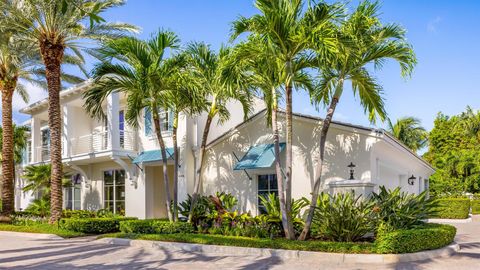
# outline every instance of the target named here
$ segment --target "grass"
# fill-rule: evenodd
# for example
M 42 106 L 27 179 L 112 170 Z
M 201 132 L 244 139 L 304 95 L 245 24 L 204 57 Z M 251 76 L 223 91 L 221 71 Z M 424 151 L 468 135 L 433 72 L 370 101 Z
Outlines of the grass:
M 363 242 L 349 243 L 341 242 L 305 241 L 300 241 L 281 239 L 262 239 L 243 237 L 239 237 L 218 235 L 196 234 L 138 234 L 115 233 L 98 236 L 102 238 L 108 237 L 146 240 L 189 243 L 213 245 L 234 246 L 243 247 L 266 248 L 291 250 L 314 251 L 340 253 L 375 253 L 375 246 L 373 243 Z
M 24 232 L 29 233 L 35 233 L 54 234 L 64 238 L 69 238 L 83 236 L 86 234 L 78 232 L 62 229 L 56 225 L 52 225 L 43 223 L 42 224 L 22 225 L 0 224 L 0 231 Z

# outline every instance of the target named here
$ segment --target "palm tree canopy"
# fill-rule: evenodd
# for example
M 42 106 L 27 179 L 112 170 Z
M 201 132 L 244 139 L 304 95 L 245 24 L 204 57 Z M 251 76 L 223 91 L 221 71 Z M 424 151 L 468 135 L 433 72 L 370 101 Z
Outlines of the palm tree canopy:
M 3 12 L 0 16 L 2 23 L 0 26 L 0 33 L 12 28 L 19 34 L 22 41 L 28 44 L 32 44 L 34 47 L 31 53 L 36 53 L 38 56 L 45 46 L 58 46 L 66 51 L 62 59 L 64 63 L 76 65 L 87 75 L 87 71 L 83 68 L 84 58 L 82 54 L 82 49 L 89 51 L 84 40 L 104 40 L 118 38 L 124 36 L 126 31 L 131 32 L 136 32 L 137 28 L 131 25 L 124 23 L 104 23 L 99 14 L 110 8 L 125 4 L 123 0 L 102 0 L 93 2 L 88 0 L 8 0 L 0 2 L 0 8 Z M 90 26 L 85 25 L 87 21 L 90 21 Z
M 478 136 L 480 133 L 480 111 L 476 111 L 469 106 L 467 106 L 466 112 L 462 113 L 460 116 L 461 121 L 458 122 L 458 127 L 462 129 L 467 133 L 474 136 Z
M 251 109 L 251 100 L 250 89 L 252 85 L 250 80 L 250 76 L 243 70 L 241 65 L 235 65 L 231 64 L 233 57 L 233 49 L 225 46 L 221 47 L 218 53 L 212 50 L 209 45 L 202 43 L 194 43 L 187 44 L 185 52 L 188 56 L 189 65 L 189 69 L 192 91 L 202 94 L 211 98 L 211 102 L 209 102 L 209 113 L 212 117 L 218 114 L 220 123 L 229 119 L 230 115 L 226 107 L 226 103 L 231 100 L 236 100 L 240 102 L 243 108 L 245 119 Z
M 421 125 L 421 121 L 419 119 L 412 117 L 404 117 L 397 120 L 395 124 L 389 121 L 388 133 L 389 131 L 393 136 L 399 140 L 412 150 L 416 151 L 426 146 L 427 143 L 428 133 Z
M 387 116 L 382 95 L 383 91 L 382 87 L 371 74 L 372 70 L 380 69 L 389 58 L 399 63 L 402 76 L 406 77 L 410 75 L 416 63 L 416 58 L 411 45 L 407 42 L 404 29 L 396 24 L 383 25 L 378 18 L 379 3 L 364 1 L 358 7 L 345 21 L 338 26 L 337 32 L 338 40 L 338 52 L 321 59 L 320 65 L 321 69 L 319 89 L 311 95 L 314 103 L 329 104 L 332 98 L 339 98 L 343 91 L 343 85 L 344 81 L 350 81 L 354 95 L 359 97 L 360 102 L 373 123 L 378 117 L 383 121 Z
M 94 117 L 104 117 L 102 106 L 108 95 L 114 92 L 121 92 L 127 95 L 127 102 L 126 121 L 133 126 L 138 126 L 138 120 L 144 108 L 150 108 L 155 104 L 155 106 L 166 106 L 162 103 L 166 91 L 172 88 L 172 79 L 182 59 L 174 57 L 164 58 L 167 54 L 179 48 L 180 40 L 174 32 L 161 30 L 151 36 L 151 40 L 145 41 L 132 37 L 125 37 L 107 42 L 95 52 L 95 56 L 103 61 L 96 65 L 93 71 L 94 86 L 84 94 L 85 102 L 85 107 Z

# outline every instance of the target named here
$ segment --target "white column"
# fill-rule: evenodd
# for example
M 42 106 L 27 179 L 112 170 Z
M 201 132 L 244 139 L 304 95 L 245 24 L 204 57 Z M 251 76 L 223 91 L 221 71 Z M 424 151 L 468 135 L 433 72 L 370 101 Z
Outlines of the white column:
M 65 104 L 65 105 L 62 106 L 62 155 L 63 157 L 67 157 L 71 156 L 71 143 L 70 139 L 72 136 L 70 129 L 71 131 L 71 124 L 68 124 L 71 122 L 69 116 L 70 115 L 69 106 Z
M 37 162 L 41 161 L 41 152 L 37 151 L 37 148 L 41 146 L 41 132 L 40 130 L 41 126 L 40 119 L 36 118 L 37 117 L 32 117 L 31 120 L 31 148 L 32 158 L 31 162 Z
M 107 98 L 107 111 L 106 113 L 108 121 L 108 131 L 109 141 L 108 143 L 109 149 L 116 150 L 120 149 L 119 123 L 119 93 L 111 93 Z

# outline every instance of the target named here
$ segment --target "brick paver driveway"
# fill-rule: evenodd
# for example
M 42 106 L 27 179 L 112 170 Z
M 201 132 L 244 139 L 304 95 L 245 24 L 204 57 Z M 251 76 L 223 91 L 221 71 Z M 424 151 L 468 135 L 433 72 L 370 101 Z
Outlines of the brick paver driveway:
M 480 216 L 476 216 L 472 223 L 454 225 L 458 228 L 457 242 L 461 243 L 461 252 L 451 257 L 391 265 L 363 265 L 359 264 L 353 265 L 338 265 L 321 261 L 295 260 L 283 260 L 277 257 L 236 256 L 232 254 L 203 255 L 189 252 L 172 252 L 165 250 L 109 245 L 92 242 L 93 238 L 82 238 L 71 240 L 43 240 L 19 237 L 5 236 L 0 236 L 0 269 L 72 269 L 76 268 L 89 269 L 215 269 L 297 269 L 305 270 L 310 269 L 446 269 L 450 270 L 471 269 L 480 269 Z

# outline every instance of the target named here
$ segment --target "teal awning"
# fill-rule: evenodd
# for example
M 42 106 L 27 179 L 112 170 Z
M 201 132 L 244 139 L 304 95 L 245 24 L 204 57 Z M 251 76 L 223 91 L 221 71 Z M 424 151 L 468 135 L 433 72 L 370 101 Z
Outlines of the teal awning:
M 149 151 L 145 151 L 140 153 L 133 161 L 134 164 L 144 163 L 151 162 L 162 161 L 162 157 L 161 152 L 160 150 L 151 150 Z M 167 148 L 166 151 L 167 159 L 173 159 L 173 148 Z
M 262 144 L 260 145 L 252 146 L 238 163 L 235 165 L 234 170 L 242 170 L 253 169 L 270 168 L 275 160 L 274 149 L 274 144 Z M 280 143 L 280 152 L 282 152 L 285 147 L 285 143 Z

